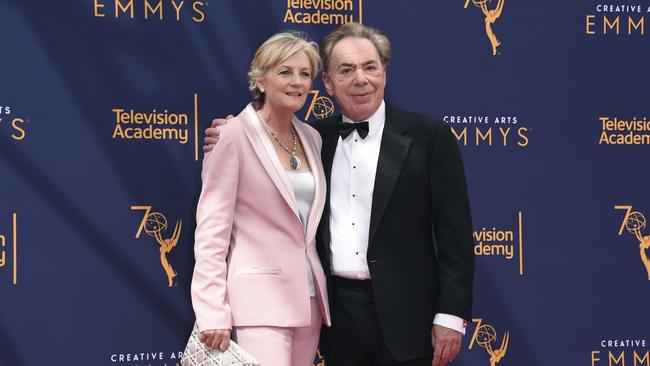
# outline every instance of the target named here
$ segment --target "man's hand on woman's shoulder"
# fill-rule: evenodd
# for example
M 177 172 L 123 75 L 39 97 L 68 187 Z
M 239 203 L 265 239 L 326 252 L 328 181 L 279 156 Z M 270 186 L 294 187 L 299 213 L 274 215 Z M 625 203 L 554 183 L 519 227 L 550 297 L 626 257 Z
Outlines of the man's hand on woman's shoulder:
M 206 153 L 210 152 L 219 139 L 219 132 L 220 126 L 224 125 L 229 122 L 227 121 L 235 116 L 229 115 L 224 118 L 217 118 L 212 120 L 210 127 L 205 130 L 205 135 L 203 148 L 203 152 Z

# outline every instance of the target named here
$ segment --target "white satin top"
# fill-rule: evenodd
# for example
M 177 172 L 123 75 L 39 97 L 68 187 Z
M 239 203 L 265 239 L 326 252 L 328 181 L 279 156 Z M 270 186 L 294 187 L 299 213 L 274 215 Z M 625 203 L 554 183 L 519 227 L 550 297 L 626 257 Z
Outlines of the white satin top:
M 296 203 L 299 215 L 305 230 L 307 230 L 308 219 L 312 203 L 315 193 L 315 181 L 311 171 L 305 171 L 303 172 L 286 170 L 287 174 L 294 190 L 294 194 L 296 198 Z M 311 264 L 307 256 L 305 256 L 307 263 L 307 272 L 310 296 L 315 298 L 316 292 Z

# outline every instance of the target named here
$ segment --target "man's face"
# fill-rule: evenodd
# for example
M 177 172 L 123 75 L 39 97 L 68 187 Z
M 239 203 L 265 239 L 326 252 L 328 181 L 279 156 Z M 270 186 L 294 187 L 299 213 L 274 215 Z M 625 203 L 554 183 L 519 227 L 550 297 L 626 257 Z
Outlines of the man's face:
M 323 73 L 323 80 L 328 93 L 335 98 L 344 115 L 355 121 L 366 120 L 377 111 L 383 99 L 386 82 L 386 71 L 380 60 L 379 54 L 371 41 L 365 38 L 347 37 L 337 42 L 332 50 L 328 69 L 328 73 Z

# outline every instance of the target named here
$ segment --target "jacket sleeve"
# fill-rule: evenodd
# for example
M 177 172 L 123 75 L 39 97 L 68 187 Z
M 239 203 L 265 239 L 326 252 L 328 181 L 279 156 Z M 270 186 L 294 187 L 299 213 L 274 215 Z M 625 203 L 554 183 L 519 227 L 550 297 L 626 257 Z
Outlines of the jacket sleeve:
M 237 147 L 230 128 L 221 128 L 220 137 L 212 152 L 204 159 L 202 174 L 202 188 L 197 208 L 196 219 L 197 223 L 194 248 L 195 254 L 195 264 L 191 287 L 192 304 L 195 312 L 198 326 L 200 331 L 215 329 L 230 329 L 232 325 L 231 313 L 227 298 L 226 284 L 227 270 L 226 258 L 228 254 L 235 209 L 239 176 L 240 161 Z
M 437 130 L 431 147 L 430 166 L 430 179 L 434 227 L 439 263 L 439 286 L 440 291 L 435 311 L 457 316 L 471 321 L 474 261 L 472 234 L 472 225 L 468 195 L 462 157 L 459 149 L 449 127 L 445 124 L 441 124 Z

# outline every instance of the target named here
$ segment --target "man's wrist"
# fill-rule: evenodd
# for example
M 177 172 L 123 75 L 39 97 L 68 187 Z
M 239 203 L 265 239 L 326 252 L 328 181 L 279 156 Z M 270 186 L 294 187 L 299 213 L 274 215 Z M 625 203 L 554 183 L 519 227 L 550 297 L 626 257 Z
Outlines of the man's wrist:
M 464 319 L 454 315 L 443 313 L 437 313 L 434 318 L 433 324 L 438 325 L 457 331 L 463 335 L 465 335 L 466 331 L 467 323 Z

